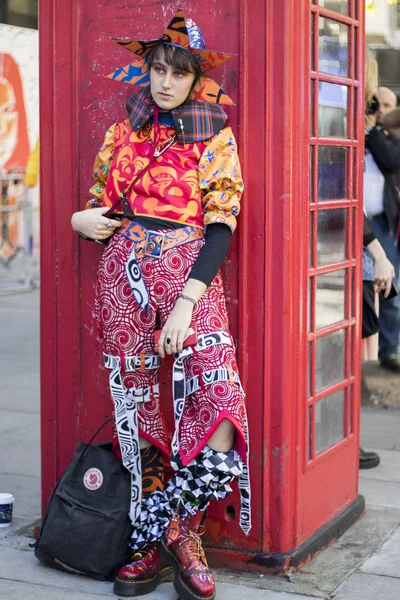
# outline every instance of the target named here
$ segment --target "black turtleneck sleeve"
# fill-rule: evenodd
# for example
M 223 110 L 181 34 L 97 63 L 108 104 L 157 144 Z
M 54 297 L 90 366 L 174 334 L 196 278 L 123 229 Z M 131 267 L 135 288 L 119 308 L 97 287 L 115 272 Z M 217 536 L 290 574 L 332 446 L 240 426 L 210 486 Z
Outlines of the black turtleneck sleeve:
M 202 281 L 208 287 L 221 267 L 224 260 L 230 248 L 231 240 L 231 232 L 230 227 L 222 223 L 212 223 L 207 228 L 205 238 L 205 243 L 188 277 Z

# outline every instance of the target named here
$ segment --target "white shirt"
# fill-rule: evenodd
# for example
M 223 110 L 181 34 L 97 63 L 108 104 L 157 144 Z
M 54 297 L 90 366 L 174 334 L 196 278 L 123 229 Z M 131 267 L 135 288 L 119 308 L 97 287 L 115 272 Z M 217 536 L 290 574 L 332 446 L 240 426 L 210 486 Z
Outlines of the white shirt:
M 383 201 L 384 197 L 384 188 L 385 180 L 371 153 L 367 151 L 365 155 L 364 172 L 364 209 L 368 217 L 369 216 L 374 216 L 384 212 L 384 205 Z

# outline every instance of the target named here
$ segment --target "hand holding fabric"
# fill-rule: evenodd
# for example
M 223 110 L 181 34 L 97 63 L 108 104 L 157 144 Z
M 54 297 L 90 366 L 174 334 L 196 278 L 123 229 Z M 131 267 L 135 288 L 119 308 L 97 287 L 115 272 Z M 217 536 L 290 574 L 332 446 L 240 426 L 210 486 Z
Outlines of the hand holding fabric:
M 374 283 L 375 289 L 377 292 L 384 290 L 384 297 L 388 298 L 392 285 L 392 281 L 395 276 L 395 271 L 391 262 L 389 261 L 383 248 L 378 240 L 374 239 L 371 243 L 367 245 L 367 248 L 374 260 L 374 273 L 375 279 Z
M 170 314 L 162 330 L 158 345 L 158 350 L 161 357 L 164 358 L 165 354 L 173 354 L 181 351 L 192 319 L 194 304 L 188 300 L 183 298 L 178 298 L 173 309 Z M 203 282 L 190 277 L 184 286 L 182 293 L 196 301 L 197 303 L 208 287 Z
M 121 223 L 117 220 L 107 218 L 102 215 L 110 209 L 107 207 L 100 207 L 89 210 L 85 210 L 74 213 L 71 220 L 71 223 L 73 230 L 80 234 L 82 237 L 94 240 L 99 240 L 103 241 L 111 236 L 114 232 L 116 228 L 120 227 Z

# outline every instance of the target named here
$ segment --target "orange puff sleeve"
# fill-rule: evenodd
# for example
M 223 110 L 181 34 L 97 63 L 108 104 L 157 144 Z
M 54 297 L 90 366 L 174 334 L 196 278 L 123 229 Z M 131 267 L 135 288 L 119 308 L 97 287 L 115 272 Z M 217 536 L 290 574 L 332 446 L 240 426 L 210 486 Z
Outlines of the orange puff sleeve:
M 226 127 L 217 134 L 211 138 L 199 162 L 199 182 L 203 195 L 203 209 L 205 230 L 210 223 L 224 223 L 229 226 L 233 233 L 237 223 L 236 218 L 240 210 L 240 200 L 244 189 L 236 141 L 230 127 Z
M 111 164 L 114 158 L 115 150 L 115 137 L 119 124 L 113 124 L 108 130 L 105 135 L 104 141 L 96 157 L 93 170 L 93 176 L 97 182 L 90 188 L 90 193 L 94 199 L 88 201 L 85 209 L 98 207 L 102 206 L 104 192 L 107 182 Z

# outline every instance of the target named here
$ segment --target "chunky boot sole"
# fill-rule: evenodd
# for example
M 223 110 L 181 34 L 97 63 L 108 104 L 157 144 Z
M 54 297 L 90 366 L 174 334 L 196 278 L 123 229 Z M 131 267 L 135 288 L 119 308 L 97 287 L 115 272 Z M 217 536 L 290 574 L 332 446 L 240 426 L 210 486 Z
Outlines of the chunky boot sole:
M 166 582 L 172 582 L 174 579 L 174 573 L 170 566 L 167 566 L 160 570 L 158 574 L 152 578 L 141 580 L 132 580 L 116 578 L 113 590 L 116 595 L 127 597 L 133 597 L 148 594 L 154 591 L 159 584 Z
M 173 554 L 166 545 L 162 538 L 159 548 L 159 554 L 163 561 L 167 563 L 172 567 L 174 574 L 173 584 L 180 600 L 215 600 L 216 590 L 210 595 L 206 596 L 197 594 L 189 588 L 186 582 L 181 577 L 179 563 Z

